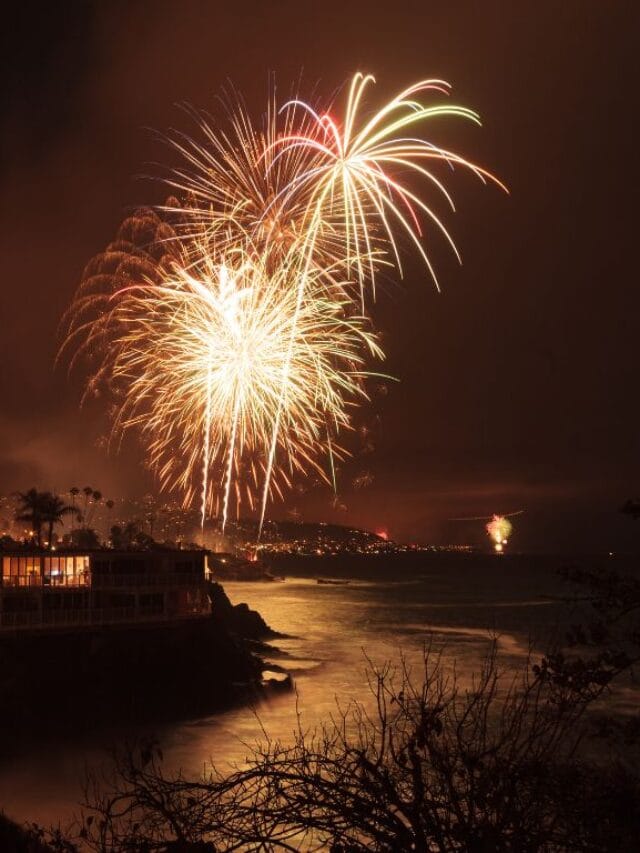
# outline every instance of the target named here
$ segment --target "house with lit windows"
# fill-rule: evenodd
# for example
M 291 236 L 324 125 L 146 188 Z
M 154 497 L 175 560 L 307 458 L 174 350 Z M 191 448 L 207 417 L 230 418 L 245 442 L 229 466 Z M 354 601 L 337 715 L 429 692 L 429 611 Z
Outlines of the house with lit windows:
M 197 550 L 168 550 L 120 551 L 105 549 L 81 551 L 73 550 L 44 551 L 15 549 L 1 552 L 2 572 L 0 579 L 0 631 L 46 630 L 88 626 L 104 626 L 116 624 L 156 623 L 208 617 L 211 611 L 207 587 L 206 551 Z

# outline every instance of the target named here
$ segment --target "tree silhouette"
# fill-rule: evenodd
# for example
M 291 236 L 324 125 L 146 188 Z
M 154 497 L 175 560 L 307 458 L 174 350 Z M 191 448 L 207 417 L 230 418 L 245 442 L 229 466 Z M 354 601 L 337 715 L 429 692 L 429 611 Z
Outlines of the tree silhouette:
M 93 519 L 95 512 L 96 508 L 99 504 L 102 498 L 102 493 L 97 490 L 93 490 L 91 497 L 92 501 L 91 506 L 89 510 L 86 522 L 88 527 L 90 525 Z
M 140 532 L 140 526 L 136 519 L 132 521 L 128 521 L 125 525 L 122 532 L 123 540 L 127 547 L 131 546 Z
M 97 853 L 139 853 L 181 851 L 326 851 L 349 853 L 411 851 L 447 853 L 586 853 L 636 850 L 640 823 L 640 779 L 634 766 L 623 767 L 613 759 L 597 761 L 580 748 L 588 727 L 586 709 L 604 690 L 588 697 L 533 676 L 528 668 L 512 678 L 497 668 L 495 642 L 470 687 L 444 667 L 437 651 L 426 648 L 424 673 L 417 680 L 404 662 L 399 668 L 369 665 L 368 678 L 373 707 L 353 701 L 344 709 L 338 707 L 325 725 L 309 731 L 300 721 L 292 743 L 268 739 L 254 747 L 241 766 L 230 773 L 213 767 L 202 777 L 164 774 L 160 746 L 146 741 L 117 753 L 113 774 L 88 777 L 82 814 L 71 837 L 54 849 L 67 853 L 75 840 Z
M 92 487 L 87 485 L 82 490 L 84 494 L 85 498 L 84 502 L 83 519 L 83 526 L 86 526 L 87 521 L 88 507 L 89 500 L 92 495 L 94 491 Z
M 48 525 L 48 546 L 52 546 L 53 529 L 56 524 L 63 524 L 65 515 L 77 516 L 77 509 L 72 505 L 66 504 L 59 496 L 45 491 L 42 502 L 44 509 L 43 521 Z
M 47 525 L 49 546 L 51 546 L 54 526 L 63 522 L 65 515 L 77 515 L 77 510 L 75 506 L 66 504 L 59 496 L 48 491 L 40 492 L 34 487 L 25 492 L 19 492 L 15 495 L 19 503 L 15 516 L 17 521 L 29 523 L 35 535 L 38 547 L 42 547 L 42 535 L 43 527 Z
M 28 523 L 33 531 L 38 547 L 42 547 L 42 530 L 47 508 L 48 493 L 40 492 L 34 487 L 25 492 L 17 492 L 15 496 L 19 504 L 16 510 L 15 517 L 17 521 Z
M 100 547 L 100 540 L 97 533 L 93 528 L 87 527 L 83 527 L 74 531 L 72 538 L 73 545 L 77 548 L 84 549 L 96 549 Z
M 76 498 L 80 492 L 80 489 L 75 486 L 70 488 L 69 492 L 71 496 L 71 501 L 74 511 L 76 510 Z M 72 516 L 72 534 L 74 527 L 74 522 L 77 516 L 79 518 L 79 512 L 75 512 Z

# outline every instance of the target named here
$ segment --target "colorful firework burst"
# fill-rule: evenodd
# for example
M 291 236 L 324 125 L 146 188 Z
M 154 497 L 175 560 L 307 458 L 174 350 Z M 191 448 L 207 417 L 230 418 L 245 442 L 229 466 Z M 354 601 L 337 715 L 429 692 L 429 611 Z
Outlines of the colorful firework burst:
M 416 125 L 440 116 L 460 117 L 479 122 L 475 112 L 449 103 L 425 104 L 423 95 L 449 95 L 449 85 L 432 79 L 409 87 L 371 115 L 363 112 L 365 91 L 374 78 L 357 73 L 350 84 L 343 119 L 294 97 L 278 109 L 273 96 L 259 130 L 239 102 L 231 104 L 229 130 L 223 130 L 207 116 L 198 116 L 200 142 L 178 134 L 171 139 L 183 162 L 165 179 L 175 196 L 157 211 L 142 211 L 125 221 L 116 241 L 91 263 L 67 317 L 65 346 L 95 360 L 88 393 L 105 383 L 115 398 L 114 434 L 136 427 L 146 444 L 149 462 L 164 487 L 181 490 L 186 505 L 200 495 L 202 517 L 216 513 L 225 525 L 233 499 L 254 505 L 259 492 L 261 525 L 268 499 L 290 486 L 296 475 L 316 471 L 331 482 L 335 459 L 344 455 L 339 436 L 351 426 L 351 407 L 367 398 L 363 382 L 369 361 L 383 356 L 365 313 L 367 285 L 375 296 L 376 274 L 384 266 L 402 271 L 399 236 L 405 233 L 435 279 L 435 272 L 422 241 L 424 222 L 433 222 L 456 251 L 454 243 L 433 206 L 413 184 L 424 180 L 453 207 L 453 200 L 434 166 L 464 167 L 482 179 L 501 183 L 488 172 L 464 158 L 416 135 Z

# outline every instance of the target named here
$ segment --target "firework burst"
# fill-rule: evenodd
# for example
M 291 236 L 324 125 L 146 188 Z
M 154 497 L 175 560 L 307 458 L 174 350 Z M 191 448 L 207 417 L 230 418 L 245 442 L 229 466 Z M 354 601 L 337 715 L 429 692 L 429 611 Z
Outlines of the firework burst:
M 293 152 L 302 152 L 298 160 L 300 167 L 283 192 L 285 208 L 300 196 L 305 203 L 305 216 L 302 231 L 309 255 L 315 254 L 327 235 L 340 234 L 342 254 L 359 283 L 362 306 L 367 280 L 375 288 L 376 269 L 381 263 L 394 264 L 402 275 L 402 264 L 396 232 L 405 233 L 424 262 L 438 287 L 435 271 L 423 244 L 423 219 L 432 222 L 443 235 L 460 261 L 460 256 L 451 235 L 435 211 L 402 175 L 408 175 L 429 183 L 454 211 L 455 206 L 451 195 L 433 168 L 438 163 L 469 170 L 484 182 L 489 180 L 506 190 L 503 184 L 489 172 L 459 155 L 415 135 L 417 125 L 439 117 L 458 117 L 480 124 L 479 114 L 468 108 L 448 103 L 425 105 L 418 98 L 425 94 L 450 95 L 449 83 L 439 80 L 424 80 L 406 89 L 373 114 L 364 115 L 362 105 L 367 87 L 376 81 L 373 76 L 358 73 L 352 78 L 342 121 L 336 120 L 331 111 L 318 112 L 309 104 L 296 100 L 285 105 L 284 109 L 300 108 L 310 119 L 309 129 L 283 135 L 269 145 L 270 169 L 282 158 L 291 157 Z M 272 148 L 280 151 L 274 158 Z
M 493 543 L 496 553 L 501 553 L 507 544 L 513 528 L 512 524 L 506 516 L 493 515 L 490 521 L 487 523 L 486 528 L 488 534 Z
M 219 514 L 225 527 L 232 501 L 238 505 L 243 497 L 253 508 L 256 489 L 281 495 L 284 486 L 290 486 L 294 475 L 315 471 L 330 480 L 321 463 L 344 455 L 337 436 L 350 425 L 349 406 L 367 397 L 363 382 L 365 359 L 383 356 L 365 319 L 354 314 L 338 280 L 332 291 L 326 283 L 331 271 L 321 270 L 321 284 L 306 271 L 306 301 L 298 306 L 296 278 L 301 273 L 292 258 L 277 266 L 267 257 L 236 248 L 224 254 L 211 253 L 211 243 L 197 258 L 195 246 L 184 257 L 165 256 L 155 264 L 147 254 L 136 272 L 129 260 L 125 273 L 117 266 L 114 289 L 109 295 L 87 296 L 85 306 L 97 312 L 98 318 L 80 323 L 75 333 L 89 332 L 87 346 L 102 338 L 103 360 L 94 374 L 123 390 L 113 424 L 115 435 L 136 427 L 148 450 L 148 460 L 164 487 L 181 490 L 188 505 L 200 494 L 203 522 L 206 513 Z M 265 449 L 271 447 L 275 434 L 278 465 L 270 464 Z M 105 256 L 107 262 L 117 255 L 112 251 Z
M 375 295 L 376 274 L 384 266 L 402 271 L 399 237 L 405 233 L 435 279 L 435 273 L 423 243 L 423 223 L 433 222 L 458 253 L 442 221 L 413 183 L 424 181 L 453 208 L 452 198 L 434 168 L 438 163 L 467 169 L 480 178 L 501 184 L 489 172 L 452 152 L 418 137 L 416 126 L 441 115 L 479 121 L 475 112 L 452 104 L 423 104 L 424 95 L 449 95 L 448 83 L 425 80 L 403 91 L 376 112 L 364 114 L 365 93 L 374 78 L 357 73 L 351 82 L 342 119 L 334 106 L 325 111 L 295 98 L 279 107 L 271 96 L 264 121 L 257 128 L 238 99 L 230 104 L 227 131 L 205 115 L 196 115 L 199 140 L 175 133 L 171 141 L 182 162 L 164 179 L 174 195 L 157 211 L 144 210 L 126 220 L 114 242 L 88 266 L 79 292 L 67 315 L 64 346 L 94 363 L 87 394 L 106 386 L 115 399 L 114 436 L 135 428 L 143 438 L 149 463 L 165 488 L 181 491 L 186 506 L 199 499 L 203 524 L 208 513 L 221 517 L 223 529 L 233 505 L 260 505 L 260 528 L 268 501 L 311 470 L 334 482 L 335 460 L 345 456 L 340 437 L 351 427 L 351 409 L 367 398 L 364 382 L 370 360 L 383 356 L 365 312 L 367 287 Z

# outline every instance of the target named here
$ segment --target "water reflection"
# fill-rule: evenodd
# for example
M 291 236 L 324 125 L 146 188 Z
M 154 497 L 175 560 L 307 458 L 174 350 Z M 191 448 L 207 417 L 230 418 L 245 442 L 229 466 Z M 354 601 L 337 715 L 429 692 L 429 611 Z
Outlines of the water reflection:
M 225 587 L 234 604 L 243 601 L 261 612 L 271 627 L 290 636 L 276 642 L 280 653 L 272 660 L 294 674 L 297 698 L 289 692 L 274 692 L 256 708 L 237 708 L 215 716 L 162 727 L 159 731 L 167 768 L 182 769 L 187 774 L 201 774 L 211 760 L 222 769 L 243 763 L 254 742 L 263 737 L 263 729 L 274 739 L 289 741 L 298 724 L 298 709 L 305 728 L 312 728 L 335 712 L 337 700 L 343 704 L 354 697 L 363 702 L 369 701 L 366 657 L 378 664 L 404 656 L 416 673 L 422 669 L 424 645 L 428 637 L 446 666 L 455 666 L 460 679 L 469 679 L 484 658 L 492 632 L 497 635 L 503 666 L 519 665 L 528 655 L 530 638 L 539 643 L 558 620 L 562 607 L 551 596 L 559 591 L 554 572 L 524 569 L 505 577 L 506 562 L 500 562 L 489 572 L 465 565 L 455 575 L 444 569 L 407 577 L 377 571 L 340 586 L 317 584 L 315 578 L 300 577 L 273 584 L 226 583 Z M 87 766 L 95 767 L 106 761 L 105 747 L 133 732 L 111 731 L 78 741 L 48 745 L 5 760 L 0 769 L 0 804 L 9 816 L 48 823 L 70 814 L 81 795 L 80 781 Z

